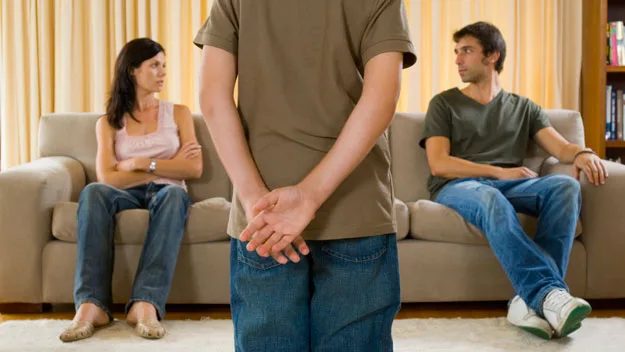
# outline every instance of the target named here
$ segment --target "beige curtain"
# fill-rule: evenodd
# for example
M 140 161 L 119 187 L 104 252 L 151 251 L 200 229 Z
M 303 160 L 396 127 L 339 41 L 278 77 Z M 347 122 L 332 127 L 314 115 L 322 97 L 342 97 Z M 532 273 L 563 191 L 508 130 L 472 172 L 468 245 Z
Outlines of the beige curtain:
M 0 114 L 2 121 L 0 132 L 2 169 L 37 159 L 37 137 L 39 116 L 52 112 L 103 111 L 116 55 L 124 43 L 136 37 L 148 36 L 163 44 L 167 51 L 168 79 L 160 98 L 187 105 L 195 112 L 199 111 L 196 93 L 200 51 L 192 45 L 193 36 L 207 16 L 212 0 L 0 0 Z M 404 72 L 403 86 L 398 111 L 425 111 L 430 98 L 439 91 L 462 84 L 457 77 L 454 63 L 452 33 L 464 25 L 479 20 L 491 21 L 502 30 L 508 45 L 508 56 L 502 76 L 504 89 L 528 96 L 546 108 L 565 108 L 578 109 L 579 81 L 581 62 L 581 0 L 405 0 L 413 37 L 419 58 L 418 65 Z

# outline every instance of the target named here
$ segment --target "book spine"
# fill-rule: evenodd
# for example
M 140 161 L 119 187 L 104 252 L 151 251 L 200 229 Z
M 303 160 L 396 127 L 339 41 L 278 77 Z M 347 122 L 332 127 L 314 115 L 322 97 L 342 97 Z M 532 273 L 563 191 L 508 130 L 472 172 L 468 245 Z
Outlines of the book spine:
M 605 127 L 605 140 L 610 140 L 611 132 L 611 110 L 612 104 L 611 106 L 612 86 L 607 84 L 606 89 L 606 98 Z
M 622 128 L 623 120 L 623 90 L 618 89 L 620 90 L 617 90 L 617 100 L 616 105 L 617 103 L 616 110 L 617 108 L 616 119 L 616 124 L 615 128 L 616 132 L 616 139 L 619 140 L 623 140 Z
M 610 39 L 611 37 L 611 65 L 616 66 L 617 66 L 619 61 L 618 62 L 617 41 L 616 35 L 617 30 L 617 26 L 615 22 L 611 22 L 610 24 L 611 30 Z
M 610 139 L 612 140 L 616 139 L 616 90 L 614 89 L 612 90 L 611 103 L 611 122 L 610 135 Z

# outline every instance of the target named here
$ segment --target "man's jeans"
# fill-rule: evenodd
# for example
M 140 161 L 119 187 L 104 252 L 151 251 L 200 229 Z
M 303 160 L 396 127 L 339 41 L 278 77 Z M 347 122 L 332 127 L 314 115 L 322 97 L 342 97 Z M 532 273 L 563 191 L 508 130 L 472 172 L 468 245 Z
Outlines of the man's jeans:
M 396 234 L 378 236 L 341 240 L 307 241 L 311 252 L 298 263 L 279 264 L 271 257 L 265 258 L 246 250 L 246 244 L 232 238 L 230 259 L 231 281 L 231 304 L 235 333 L 235 351 L 363 351 L 392 351 L 391 325 L 400 305 L 400 292 Z
M 135 301 L 149 302 L 155 306 L 159 319 L 163 318 L 181 242 L 183 235 L 190 201 L 186 191 L 178 186 L 151 183 L 123 190 L 101 183 L 91 183 L 81 192 L 77 216 L 78 220 L 78 257 L 75 275 L 74 296 L 76 311 L 84 302 L 94 303 L 105 311 L 111 319 L 112 291 L 112 277 L 114 261 L 114 239 L 115 215 L 121 211 L 131 209 L 148 209 L 150 214 L 149 228 L 145 240 L 132 290 L 131 298 L 126 307 L 126 312 Z
M 579 183 L 571 177 L 562 175 L 550 175 L 545 177 L 514 180 L 499 180 L 488 178 L 467 178 L 454 180 L 446 185 L 437 196 L 436 201 L 457 211 L 465 219 L 483 232 L 518 295 L 535 311 L 542 315 L 542 304 L 545 297 L 551 290 L 557 288 L 568 289 L 564 281 L 576 226 L 581 208 L 581 193 Z M 538 216 L 537 230 L 533 241 L 523 230 L 518 220 L 516 212 Z

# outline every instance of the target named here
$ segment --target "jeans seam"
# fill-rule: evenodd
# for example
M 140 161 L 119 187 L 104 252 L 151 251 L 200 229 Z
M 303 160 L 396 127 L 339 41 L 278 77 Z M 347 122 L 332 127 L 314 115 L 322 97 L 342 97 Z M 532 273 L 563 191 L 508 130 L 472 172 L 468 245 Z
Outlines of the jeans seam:
M 509 199 L 510 198 L 539 198 L 540 196 L 540 194 L 536 193 L 529 193 L 523 194 L 513 193 L 511 194 L 506 194 L 505 197 Z

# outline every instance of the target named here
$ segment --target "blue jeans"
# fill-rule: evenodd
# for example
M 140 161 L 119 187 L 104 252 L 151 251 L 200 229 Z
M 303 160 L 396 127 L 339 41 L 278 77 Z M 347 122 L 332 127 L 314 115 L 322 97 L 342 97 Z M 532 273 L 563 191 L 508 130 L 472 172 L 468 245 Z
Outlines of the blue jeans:
M 248 252 L 241 241 L 232 239 L 230 263 L 231 279 L 231 306 L 235 332 L 235 351 L 358 351 L 393 351 L 391 331 L 392 322 L 400 306 L 400 291 L 397 246 L 395 233 L 371 237 L 341 240 L 307 241 L 311 252 L 298 263 L 279 264 L 271 257 L 266 258 L 258 256 L 256 252 Z
M 466 220 L 481 230 L 486 237 L 495 255 L 501 264 L 517 294 L 535 311 L 542 315 L 542 304 L 545 297 L 552 289 L 568 289 L 564 281 L 574 237 L 575 228 L 581 209 L 581 193 L 579 183 L 573 178 L 563 175 L 550 175 L 545 177 L 513 180 L 499 180 L 487 178 L 467 178 L 454 180 L 446 185 L 437 196 L 436 201 L 457 211 Z M 538 217 L 537 230 L 533 241 L 524 231 L 517 218 L 516 211 Z
M 126 307 L 126 312 L 135 301 L 150 302 L 156 309 L 159 319 L 165 316 L 165 304 L 169 294 L 174 271 L 184 231 L 190 201 L 186 191 L 178 186 L 151 183 L 123 190 L 101 183 L 91 183 L 85 187 L 80 196 L 77 216 L 78 220 L 78 257 L 75 275 L 74 290 L 74 298 L 76 310 L 85 302 L 94 303 L 101 308 L 112 318 L 111 310 L 112 300 L 112 277 L 114 262 L 114 233 L 116 214 L 121 211 L 131 209 L 148 209 L 150 214 L 149 226 L 140 259 L 132 290 L 131 298 Z

